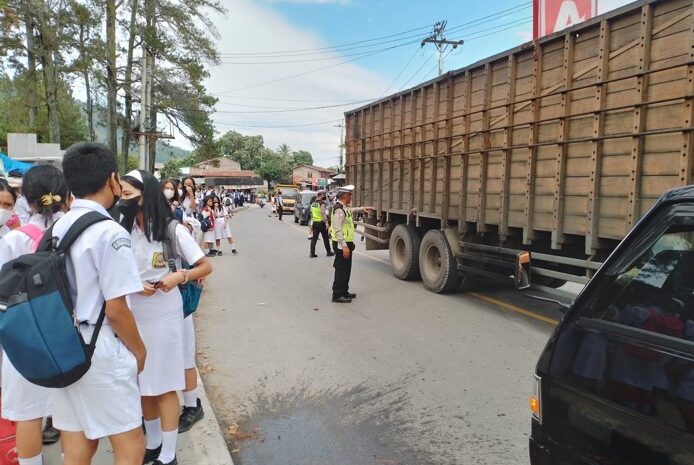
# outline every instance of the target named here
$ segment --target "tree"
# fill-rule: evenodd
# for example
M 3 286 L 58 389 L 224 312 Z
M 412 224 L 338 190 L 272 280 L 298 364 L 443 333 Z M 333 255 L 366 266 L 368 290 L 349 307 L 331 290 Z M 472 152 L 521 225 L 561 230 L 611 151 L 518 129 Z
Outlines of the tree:
M 263 161 L 257 171 L 258 175 L 264 179 L 270 181 L 288 181 L 291 176 L 292 169 L 290 165 L 289 158 L 281 152 L 274 152 L 267 150 L 263 157 Z
M 283 144 L 278 147 L 277 152 L 278 153 L 282 156 L 286 158 L 289 158 L 291 154 L 291 149 L 287 144 Z
M 243 170 L 257 170 L 261 165 L 264 157 L 270 152 L 264 145 L 263 137 L 259 135 L 255 136 L 245 136 L 235 131 L 229 131 L 217 140 L 217 146 L 220 154 L 238 162 Z
M 106 76 L 107 98 L 107 145 L 116 153 L 118 152 L 117 141 L 117 129 L 118 125 L 117 112 L 117 74 L 116 33 L 116 17 L 117 13 L 116 0 L 106 0 L 105 4 L 106 14 Z
M 292 168 L 303 165 L 313 165 L 314 161 L 312 155 L 307 151 L 303 150 L 300 150 L 292 152 L 291 157 L 291 162 Z

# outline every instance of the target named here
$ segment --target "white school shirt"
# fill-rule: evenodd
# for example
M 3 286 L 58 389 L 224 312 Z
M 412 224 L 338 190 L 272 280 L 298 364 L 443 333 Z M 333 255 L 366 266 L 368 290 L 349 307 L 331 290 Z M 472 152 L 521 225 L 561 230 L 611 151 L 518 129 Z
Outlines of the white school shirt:
M 18 230 L 13 230 L 4 236 L 2 241 L 0 241 L 0 268 L 6 263 L 22 255 L 34 252 L 34 244 L 32 239 L 26 234 Z M 27 223 L 36 226 L 45 231 L 47 228 L 44 222 L 44 218 L 40 215 L 32 215 Z M 56 221 L 65 214 L 60 212 L 54 215 L 51 223 Z
M 15 210 L 17 214 L 20 219 L 22 225 L 29 223 L 31 216 L 31 210 L 27 200 L 25 196 L 22 195 L 17 198 L 15 205 Z
M 153 242 L 148 241 L 143 231 L 135 224 L 131 233 L 133 244 L 133 248 L 141 281 L 146 281 L 153 283 L 160 281 L 171 272 L 164 257 L 162 242 L 153 241 Z M 176 228 L 176 238 L 178 246 L 176 252 L 176 265 L 177 269 L 181 269 L 181 256 L 188 263 L 192 265 L 204 257 L 204 253 L 200 248 L 195 240 L 185 226 L 179 224 Z
M 106 220 L 91 226 L 74 242 L 69 251 L 66 264 L 77 321 L 81 322 L 96 323 L 104 302 L 138 292 L 143 290 L 132 248 L 132 241 L 126 230 L 113 220 Z M 71 206 L 71 210 L 55 223 L 52 234 L 61 239 L 70 227 L 83 215 L 93 210 L 110 218 L 104 207 L 97 203 L 86 199 L 75 199 Z M 107 317 L 103 324 L 108 324 Z

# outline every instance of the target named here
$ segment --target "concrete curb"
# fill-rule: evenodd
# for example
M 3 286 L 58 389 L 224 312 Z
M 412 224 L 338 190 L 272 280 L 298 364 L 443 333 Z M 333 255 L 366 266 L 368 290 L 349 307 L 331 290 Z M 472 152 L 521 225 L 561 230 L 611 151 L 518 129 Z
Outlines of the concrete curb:
M 212 407 L 210 403 L 202 379 L 198 373 L 198 396 L 206 413 L 205 417 L 193 426 L 189 432 L 191 445 L 196 465 L 233 465 L 231 455 Z

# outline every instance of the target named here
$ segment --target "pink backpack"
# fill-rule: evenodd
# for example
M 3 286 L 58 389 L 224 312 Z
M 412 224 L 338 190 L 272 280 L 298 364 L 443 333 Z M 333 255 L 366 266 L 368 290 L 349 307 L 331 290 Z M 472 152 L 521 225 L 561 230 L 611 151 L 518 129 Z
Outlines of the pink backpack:
M 20 231 L 28 236 L 32 241 L 32 250 L 36 251 L 43 236 L 44 232 L 42 229 L 35 225 L 31 224 L 26 225 L 22 226 L 18 229 Z

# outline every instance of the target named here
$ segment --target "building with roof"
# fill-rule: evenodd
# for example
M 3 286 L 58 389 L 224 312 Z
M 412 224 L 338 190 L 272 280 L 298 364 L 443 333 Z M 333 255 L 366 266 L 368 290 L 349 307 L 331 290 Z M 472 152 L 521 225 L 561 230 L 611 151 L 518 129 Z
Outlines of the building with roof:
M 317 166 L 305 164 L 295 167 L 292 173 L 292 179 L 295 184 L 304 185 L 307 187 L 312 186 L 320 186 L 328 184 L 327 180 L 334 174 L 331 170 Z M 326 180 L 322 182 L 319 180 Z
M 208 186 L 227 186 L 238 189 L 258 189 L 267 188 L 264 180 L 257 175 L 254 171 L 248 170 L 242 170 L 239 163 L 226 157 L 220 157 L 201 162 L 190 167 L 188 171 L 188 175 L 194 178 L 196 183 Z

